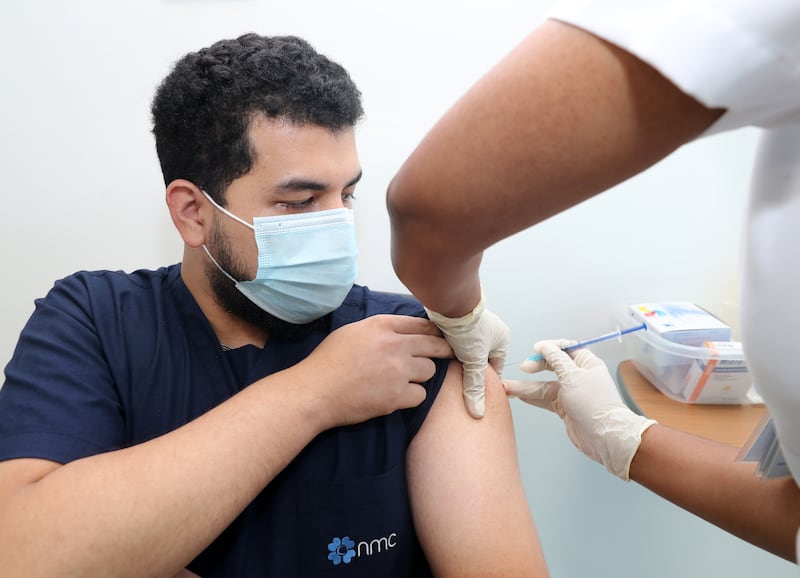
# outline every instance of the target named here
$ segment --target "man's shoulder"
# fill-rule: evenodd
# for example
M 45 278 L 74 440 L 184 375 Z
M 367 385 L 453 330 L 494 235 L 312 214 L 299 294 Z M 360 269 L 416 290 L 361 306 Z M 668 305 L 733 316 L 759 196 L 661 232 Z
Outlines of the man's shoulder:
M 56 280 L 48 295 L 48 299 L 60 295 L 70 295 L 79 300 L 82 294 L 89 299 L 109 295 L 135 292 L 142 290 L 149 292 L 171 285 L 180 279 L 180 265 L 176 264 L 153 270 L 142 269 L 131 272 L 127 272 L 120 270 L 81 270 Z
M 81 270 L 57 280 L 54 286 L 80 284 L 89 287 L 101 286 L 122 287 L 128 286 L 149 287 L 153 285 L 172 281 L 180 275 L 180 264 L 174 264 L 156 269 L 141 269 L 130 272 L 119 270 Z
M 106 316 L 112 311 L 137 311 L 138 314 L 147 315 L 146 311 L 161 308 L 160 304 L 166 299 L 175 299 L 183 286 L 180 275 L 180 265 L 173 265 L 154 270 L 141 269 L 131 272 L 107 270 L 82 270 L 56 280 L 46 295 L 35 300 L 36 310 L 58 310 L 75 317 L 97 319 Z
M 354 285 L 341 307 L 343 314 L 356 315 L 360 318 L 381 314 L 393 314 L 420 317 L 426 317 L 424 308 L 418 300 L 408 293 L 375 291 L 366 286 Z

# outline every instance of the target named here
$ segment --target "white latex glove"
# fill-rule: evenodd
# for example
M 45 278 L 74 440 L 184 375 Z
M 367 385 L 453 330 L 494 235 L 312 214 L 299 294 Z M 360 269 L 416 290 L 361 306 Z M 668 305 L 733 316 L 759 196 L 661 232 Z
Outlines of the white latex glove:
M 499 376 L 502 372 L 510 339 L 510 330 L 502 320 L 486 308 L 483 293 L 481 299 L 471 313 L 459 318 L 449 318 L 426 308 L 429 318 L 437 325 L 452 348 L 456 357 L 463 364 L 463 394 L 467 410 L 472 417 L 479 418 L 484 417 L 485 407 L 484 375 L 487 367 L 490 363 Z
M 576 342 L 567 340 L 550 340 L 536 343 L 533 350 L 543 355 L 543 361 L 523 361 L 520 367 L 524 372 L 533 373 L 546 370 L 554 371 L 559 381 L 541 382 L 505 380 L 507 394 L 539 407 L 555 412 L 564 420 L 569 438 L 581 452 L 603 465 L 613 474 L 628 482 L 630 464 L 640 444 L 643 431 L 657 422 L 636 414 L 628 408 L 621 398 L 613 379 L 604 363 L 587 349 L 583 348 L 566 353 L 561 348 Z

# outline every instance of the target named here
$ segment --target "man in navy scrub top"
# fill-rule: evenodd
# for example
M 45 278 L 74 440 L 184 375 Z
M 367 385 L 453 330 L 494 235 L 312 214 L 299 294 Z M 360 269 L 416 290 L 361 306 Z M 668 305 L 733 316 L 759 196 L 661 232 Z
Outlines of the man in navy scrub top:
M 408 297 L 376 292 L 354 284 L 357 272 L 352 203 L 361 172 L 353 130 L 362 113 L 360 93 L 346 71 L 298 38 L 247 35 L 188 54 L 178 61 L 158 89 L 152 105 L 154 135 L 166 185 L 166 204 L 184 243 L 183 262 L 156 270 L 79 272 L 56 282 L 23 329 L 0 392 L 0 557 L 3 576 L 93 576 L 312 577 L 545 576 L 547 571 L 519 474 L 509 404 L 497 375 L 486 374 L 486 417 L 476 421 L 463 411 L 461 366 L 419 303 Z

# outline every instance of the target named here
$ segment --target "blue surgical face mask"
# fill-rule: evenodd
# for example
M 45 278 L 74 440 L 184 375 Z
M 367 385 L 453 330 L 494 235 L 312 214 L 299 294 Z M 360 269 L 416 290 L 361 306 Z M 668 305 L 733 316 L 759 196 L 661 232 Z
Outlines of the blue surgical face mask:
M 254 218 L 252 225 L 218 205 L 204 190 L 203 193 L 219 211 L 253 230 L 258 249 L 258 269 L 254 280 L 238 281 L 222 268 L 204 244 L 203 248 L 219 270 L 234 282 L 238 290 L 259 307 L 274 316 L 290 323 L 301 324 L 315 320 L 338 308 L 352 287 L 357 274 L 357 251 L 352 210 L 346 208 L 298 214 Z

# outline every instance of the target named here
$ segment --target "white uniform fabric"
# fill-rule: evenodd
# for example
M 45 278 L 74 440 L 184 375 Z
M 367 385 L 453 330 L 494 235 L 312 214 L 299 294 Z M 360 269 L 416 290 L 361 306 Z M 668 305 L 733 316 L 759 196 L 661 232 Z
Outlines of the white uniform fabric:
M 753 125 L 764 128 L 754 166 L 743 251 L 742 300 L 742 331 L 746 358 L 757 387 L 773 417 L 783 452 L 795 480 L 800 484 L 800 372 L 795 365 L 800 356 L 800 154 L 800 0 L 565 0 L 556 6 L 550 17 L 578 26 L 636 55 L 708 107 L 724 107 L 728 110 L 704 135 Z M 800 558 L 800 536 L 798 532 L 798 554 Z
M 589 31 L 629 51 L 658 70 L 683 90 L 707 106 L 728 108 L 728 112 L 709 130 L 709 134 L 746 126 L 771 127 L 798 120 L 800 101 L 797 97 L 800 84 L 800 2 L 793 0 L 664 0 L 562 0 L 549 15 Z

